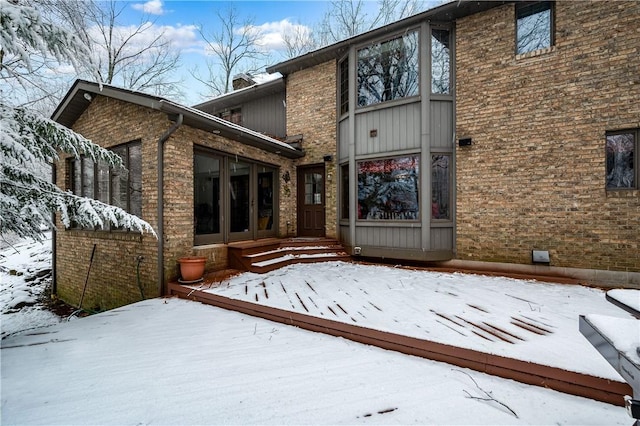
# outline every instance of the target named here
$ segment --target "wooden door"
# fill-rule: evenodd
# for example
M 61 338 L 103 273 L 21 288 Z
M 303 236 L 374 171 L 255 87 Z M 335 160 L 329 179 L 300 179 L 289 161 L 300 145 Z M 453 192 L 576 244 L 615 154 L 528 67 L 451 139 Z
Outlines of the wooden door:
M 299 167 L 297 173 L 297 224 L 298 236 L 313 237 L 325 237 L 325 178 L 324 165 L 319 166 L 303 167 Z

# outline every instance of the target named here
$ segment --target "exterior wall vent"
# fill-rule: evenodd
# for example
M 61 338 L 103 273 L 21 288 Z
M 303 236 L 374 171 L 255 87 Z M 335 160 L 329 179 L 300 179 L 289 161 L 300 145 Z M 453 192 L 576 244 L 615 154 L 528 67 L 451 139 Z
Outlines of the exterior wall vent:
M 549 264 L 550 262 L 549 252 L 546 250 L 533 250 L 532 253 L 532 262 L 534 263 L 538 263 Z

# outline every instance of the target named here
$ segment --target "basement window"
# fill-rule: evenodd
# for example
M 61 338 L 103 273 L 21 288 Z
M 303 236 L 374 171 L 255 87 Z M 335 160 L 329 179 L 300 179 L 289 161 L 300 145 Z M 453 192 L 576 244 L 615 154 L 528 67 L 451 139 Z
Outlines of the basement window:
M 638 154 L 640 134 L 640 130 L 636 129 L 637 130 L 610 132 L 606 134 L 606 190 L 633 189 L 638 189 Z
M 551 47 L 553 43 L 553 17 L 552 2 L 547 1 L 545 2 L 524 2 L 516 3 L 516 53 L 518 55 Z

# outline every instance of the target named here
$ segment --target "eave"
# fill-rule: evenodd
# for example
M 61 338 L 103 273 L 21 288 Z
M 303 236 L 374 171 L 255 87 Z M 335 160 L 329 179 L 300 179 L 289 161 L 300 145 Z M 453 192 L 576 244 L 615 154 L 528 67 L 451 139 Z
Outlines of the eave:
M 187 107 L 160 97 L 107 85 L 102 85 L 82 80 L 77 80 L 67 93 L 52 115 L 53 120 L 65 126 L 70 128 L 88 107 L 95 96 L 105 96 L 166 113 L 170 118 L 179 114 L 183 115 L 183 124 L 234 140 L 240 143 L 251 146 L 291 159 L 301 158 L 305 155 L 304 151 L 294 148 L 288 144 L 235 124 L 194 108 Z

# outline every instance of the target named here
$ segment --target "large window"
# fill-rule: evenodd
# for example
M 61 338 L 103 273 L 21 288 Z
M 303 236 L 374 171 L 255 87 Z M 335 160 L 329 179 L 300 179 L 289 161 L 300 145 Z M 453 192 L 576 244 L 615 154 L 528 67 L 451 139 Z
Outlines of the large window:
M 431 92 L 435 94 L 450 94 L 450 34 L 449 30 L 443 29 L 433 29 L 431 36 Z
M 432 154 L 431 159 L 431 193 L 432 197 L 431 206 L 431 218 L 436 219 L 451 220 L 451 171 L 450 167 L 451 161 L 451 156 L 446 154 Z
M 611 190 L 620 189 L 636 189 L 639 187 L 638 182 L 638 149 L 640 134 L 639 130 L 613 132 L 606 134 L 606 188 Z
M 419 84 L 418 37 L 417 31 L 413 31 L 393 39 L 363 48 L 358 51 L 357 74 L 357 88 L 358 106 L 363 107 L 379 103 L 418 95 Z
M 516 53 L 521 54 L 550 47 L 553 42 L 553 23 L 552 2 L 538 2 L 532 3 L 528 2 L 516 3 Z
M 71 190 L 74 194 L 95 199 L 121 208 L 126 211 L 139 217 L 142 217 L 142 170 L 141 147 L 140 141 L 135 141 L 111 149 L 122 158 L 124 166 L 127 170 L 110 169 L 106 164 L 96 163 L 88 157 L 70 160 L 70 174 Z
M 358 218 L 369 220 L 419 220 L 419 155 L 410 156 L 376 160 L 362 161 L 358 162 Z

